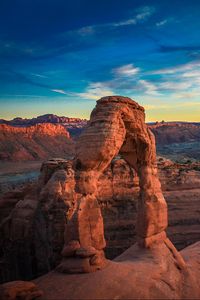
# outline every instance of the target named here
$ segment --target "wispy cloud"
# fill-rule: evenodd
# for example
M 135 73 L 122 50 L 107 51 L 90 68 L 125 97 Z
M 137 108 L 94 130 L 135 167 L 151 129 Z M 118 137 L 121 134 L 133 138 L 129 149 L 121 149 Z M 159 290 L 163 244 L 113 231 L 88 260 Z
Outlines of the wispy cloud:
M 137 10 L 137 14 L 132 18 L 115 23 L 110 23 L 111 26 L 119 27 L 119 26 L 136 25 L 137 23 L 144 22 L 146 20 L 155 12 L 155 8 L 154 7 L 146 6 L 144 7 L 142 7 Z
M 194 70 L 194 68 L 199 67 L 200 67 L 200 61 L 194 61 L 184 64 L 173 67 L 160 69 L 150 72 L 148 73 L 151 74 L 160 74 L 158 75 L 165 74 L 174 74 L 180 72 L 182 72 L 190 70 Z
M 40 74 L 32 73 L 29 75 L 35 76 L 33 77 L 44 78 L 49 78 L 47 76 Z
M 84 37 L 85 36 L 91 35 L 95 33 L 95 26 L 87 26 L 83 27 L 77 30 L 77 33 L 82 36 Z
M 157 28 L 158 27 L 161 27 L 167 24 L 169 22 L 167 21 L 169 20 L 165 19 L 161 21 L 156 23 Z
M 177 18 L 175 19 L 172 17 L 168 17 L 168 18 L 161 20 L 160 21 L 156 23 L 156 25 L 159 29 L 159 27 L 162 28 L 162 27 L 171 23 L 179 23 L 180 22 Z
M 158 87 L 154 84 L 149 81 L 145 80 L 139 80 L 138 82 L 140 86 L 141 90 L 142 88 L 146 94 L 154 96 L 160 95 L 160 93 L 158 91 Z
M 141 68 L 136 67 L 132 64 L 128 64 L 117 68 L 115 68 L 111 71 L 117 76 L 123 76 L 127 77 L 135 75 L 139 73 L 140 69 Z
M 156 85 L 158 90 L 163 92 L 167 91 L 172 92 L 186 92 L 190 89 L 191 92 L 198 92 L 200 87 L 200 61 L 192 61 L 185 64 L 175 66 L 175 67 L 159 69 L 160 70 L 155 70 L 151 72 L 147 72 L 147 75 L 153 76 L 155 75 L 159 76 L 156 81 Z
M 75 33 L 83 37 L 86 36 L 93 35 L 95 32 L 102 31 L 114 28 L 127 26 L 136 25 L 140 23 L 144 23 L 146 21 L 154 14 L 155 10 L 156 9 L 152 6 L 142 6 L 135 10 L 135 14 L 130 18 L 121 20 L 121 21 L 107 23 L 101 24 L 91 24 L 90 26 L 86 26 L 72 32 L 70 33 Z
M 92 82 L 88 84 L 82 92 L 77 93 L 60 90 L 55 90 L 58 92 L 81 98 L 97 100 L 101 97 L 116 94 L 130 95 L 134 93 L 134 96 L 142 95 L 145 97 L 152 97 L 156 100 L 169 94 L 175 99 L 185 99 L 189 98 L 191 99 L 200 95 L 200 62 L 196 61 L 191 61 L 191 62 L 173 67 L 165 68 L 146 72 L 134 64 L 133 63 L 127 64 L 111 69 L 110 73 L 112 74 L 111 79 L 103 82 Z
M 69 93 L 61 89 L 51 89 L 52 92 L 55 92 L 61 94 L 68 95 Z
M 96 100 L 102 97 L 106 96 L 113 95 L 113 91 L 110 89 L 109 89 L 107 85 L 102 82 L 93 82 L 95 83 L 90 83 L 87 87 L 84 92 L 80 93 L 74 93 L 74 96 L 78 96 L 82 98 L 94 100 Z
M 178 82 L 174 81 L 167 81 L 159 84 L 159 88 L 162 90 L 173 91 L 182 91 L 192 87 L 192 82 L 190 81 L 182 81 Z
M 200 78 L 200 69 L 196 70 L 198 69 L 193 69 L 195 70 L 189 70 L 183 73 L 182 76 L 187 78 L 194 77 Z

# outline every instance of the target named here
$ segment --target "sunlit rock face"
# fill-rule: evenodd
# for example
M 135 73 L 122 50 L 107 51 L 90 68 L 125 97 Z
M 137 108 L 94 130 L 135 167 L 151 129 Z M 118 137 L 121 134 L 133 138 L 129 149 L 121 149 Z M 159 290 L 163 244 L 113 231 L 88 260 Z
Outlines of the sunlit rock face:
M 138 242 L 141 247 L 150 247 L 152 243 L 166 240 L 166 235 L 165 230 L 167 226 L 167 206 L 161 190 L 161 187 L 157 173 L 155 141 L 154 136 L 145 124 L 144 108 L 129 98 L 118 96 L 111 96 L 99 99 L 95 108 L 91 114 L 91 118 L 85 130 L 79 138 L 76 144 L 75 157 L 74 161 L 75 179 L 76 206 L 74 212 L 66 225 L 64 255 L 62 263 L 56 268 L 61 272 L 72 273 L 91 272 L 100 269 L 105 266 L 106 262 L 103 250 L 106 245 L 104 235 L 103 219 L 101 213 L 97 200 L 98 189 L 97 188 L 99 177 L 108 166 L 116 155 L 120 154 L 133 169 L 138 173 L 140 190 L 137 215 L 137 231 Z M 82 250 L 89 253 L 89 249 L 94 249 L 95 254 L 80 257 L 78 248 L 70 252 L 73 243 L 80 246 Z
M 51 157 L 68 157 L 70 152 L 73 156 L 73 151 L 74 147 L 73 142 L 70 138 L 69 132 L 62 126 L 58 124 L 57 125 L 46 123 L 42 124 L 37 124 L 33 126 L 27 127 L 15 127 L 8 125 L 0 124 L 0 160 L 11 161 L 42 160 L 47 159 Z

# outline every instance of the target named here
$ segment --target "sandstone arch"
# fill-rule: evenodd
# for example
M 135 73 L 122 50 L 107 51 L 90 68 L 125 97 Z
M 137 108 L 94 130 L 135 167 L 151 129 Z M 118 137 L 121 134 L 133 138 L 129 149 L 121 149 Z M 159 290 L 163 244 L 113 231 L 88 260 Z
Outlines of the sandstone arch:
M 65 246 L 63 250 L 64 260 L 57 269 L 63 272 L 90 272 L 102 268 L 106 263 L 103 250 L 105 246 L 103 223 L 101 212 L 96 199 L 97 182 L 101 173 L 110 163 L 114 156 L 120 153 L 123 157 L 137 172 L 139 176 L 140 186 L 140 197 L 138 207 L 138 213 L 137 228 L 138 242 L 141 247 L 149 247 L 154 243 L 158 241 L 168 241 L 168 246 L 172 248 L 177 258 L 178 254 L 166 238 L 165 230 L 167 226 L 167 206 L 163 196 L 160 183 L 157 175 L 156 152 L 154 136 L 150 131 L 145 124 L 145 117 L 144 108 L 129 98 L 118 96 L 103 97 L 97 101 L 97 104 L 91 115 L 90 121 L 86 129 L 79 139 L 76 146 L 76 156 L 74 162 L 75 177 L 76 185 L 75 189 L 76 193 L 76 206 L 72 217 L 67 225 L 66 230 Z

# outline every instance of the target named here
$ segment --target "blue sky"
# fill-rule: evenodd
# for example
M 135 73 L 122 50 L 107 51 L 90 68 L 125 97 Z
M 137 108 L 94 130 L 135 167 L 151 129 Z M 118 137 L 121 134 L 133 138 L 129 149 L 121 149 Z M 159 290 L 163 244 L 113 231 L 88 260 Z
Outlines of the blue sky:
M 200 121 L 200 0 L 149 1 L 123 0 L 75 0 L 71 1 L 61 0 L 0 0 L 0 118 L 10 119 L 17 116 L 30 117 L 47 113 L 88 118 L 96 100 L 103 96 L 117 94 L 131 97 L 144 106 L 146 110 L 147 121 L 170 120 Z

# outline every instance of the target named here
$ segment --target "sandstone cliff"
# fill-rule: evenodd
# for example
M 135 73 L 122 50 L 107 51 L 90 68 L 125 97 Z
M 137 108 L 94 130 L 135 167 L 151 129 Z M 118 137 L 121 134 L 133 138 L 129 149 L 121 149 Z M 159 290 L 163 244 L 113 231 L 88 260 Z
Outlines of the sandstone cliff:
M 150 130 L 151 129 L 155 136 L 157 144 L 162 144 L 160 145 L 175 143 L 180 143 L 187 142 L 187 143 L 196 141 L 200 141 L 200 127 L 199 123 L 195 124 L 191 123 L 177 122 L 165 122 L 163 123 L 157 123 L 154 125 L 149 125 Z
M 46 159 L 50 157 L 56 157 L 60 156 L 67 157 L 70 155 L 73 155 L 73 143 L 68 132 L 67 132 L 63 126 L 50 124 L 38 124 L 34 126 L 26 127 L 15 127 L 7 125 L 1 124 L 0 127 L 0 160 L 41 160 Z

